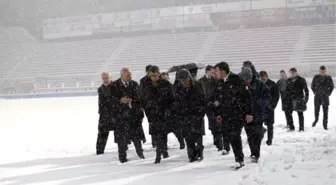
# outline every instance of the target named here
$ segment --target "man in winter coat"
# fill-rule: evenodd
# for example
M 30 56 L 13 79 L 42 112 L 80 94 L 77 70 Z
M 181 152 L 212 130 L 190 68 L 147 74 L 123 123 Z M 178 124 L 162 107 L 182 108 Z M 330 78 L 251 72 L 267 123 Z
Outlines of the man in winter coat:
M 98 89 L 98 102 L 99 114 L 98 135 L 96 145 L 96 153 L 97 155 L 104 154 L 104 152 L 108 138 L 110 129 L 111 130 L 113 130 L 112 116 L 111 103 L 112 103 L 111 98 L 111 81 L 109 73 L 105 72 L 101 74 L 101 76 L 103 83 Z
M 167 149 L 167 134 L 172 131 L 172 127 L 170 124 L 171 114 L 170 110 L 173 102 L 173 91 L 172 84 L 168 81 L 160 78 L 160 72 L 158 66 L 152 66 L 149 71 L 149 76 L 152 82 L 152 83 L 145 88 L 145 93 L 144 99 L 146 103 L 146 107 L 145 108 L 149 124 L 149 133 L 156 138 L 156 156 L 155 163 L 161 163 L 161 154 L 165 158 L 169 157 Z
M 315 76 L 314 77 L 311 86 L 311 88 L 315 96 L 314 98 L 315 112 L 315 121 L 314 121 L 312 126 L 315 127 L 319 119 L 319 114 L 321 105 L 322 105 L 323 111 L 323 126 L 326 131 L 328 128 L 328 119 L 329 101 L 329 97 L 332 93 L 334 89 L 334 86 L 332 78 L 328 75 L 326 73 L 326 67 L 321 65 L 320 70 L 320 74 Z
M 127 68 L 121 69 L 121 77 L 117 80 L 112 83 L 112 90 L 113 112 L 116 117 L 116 126 L 114 135 L 115 141 L 118 145 L 119 160 L 122 163 L 128 162 L 126 153 L 127 147 L 131 140 L 133 142 L 138 156 L 143 159 L 144 158 L 141 140 L 146 141 L 144 139 L 144 135 L 141 123 L 142 122 L 138 121 L 143 119 L 144 115 L 141 105 L 139 87 L 138 83 L 130 79 L 130 72 Z
M 287 81 L 286 88 L 286 92 L 285 92 L 287 97 L 286 104 L 287 109 L 285 113 L 286 115 L 286 119 L 289 126 L 289 131 L 293 131 L 296 129 L 295 128 L 292 115 L 293 111 L 296 111 L 298 115 L 299 119 L 299 132 L 304 131 L 304 111 L 306 111 L 307 107 L 307 103 L 309 99 L 309 92 L 306 81 L 303 77 L 299 76 L 296 69 L 295 68 L 291 68 L 289 72 L 290 72 L 291 76 Z
M 272 145 L 273 138 L 273 134 L 274 116 L 274 111 L 278 103 L 279 99 L 279 91 L 277 86 L 276 83 L 268 78 L 268 75 L 266 71 L 261 71 L 259 75 L 261 80 L 262 81 L 263 81 L 267 88 L 271 98 L 270 100 L 270 104 L 267 106 L 265 114 L 265 123 L 267 127 L 267 139 L 266 144 L 268 145 Z
M 225 136 L 231 145 L 235 158 L 236 164 L 235 169 L 238 169 L 244 166 L 244 156 L 242 148 L 241 132 L 244 124 L 247 121 L 251 122 L 253 118 L 251 110 L 252 109 L 251 104 L 250 97 L 248 93 L 245 88 L 243 80 L 237 75 L 231 72 L 229 66 L 226 62 L 221 62 L 215 65 L 217 79 L 217 83 L 216 87 L 214 91 L 209 99 L 209 106 L 212 110 L 216 118 L 218 124 L 222 124 L 224 130 Z
M 172 131 L 175 136 L 177 139 L 180 145 L 180 148 L 181 150 L 185 148 L 185 144 L 182 132 L 182 128 L 181 127 L 178 123 L 173 123 L 178 120 L 175 120 L 172 116 L 171 120 L 168 121 L 172 122 L 170 123 L 175 125 Z M 168 81 L 170 80 L 169 75 L 170 74 L 166 72 L 162 72 L 160 76 L 160 78 L 161 78 Z M 165 147 L 168 148 L 168 146 Z
M 140 79 L 140 94 L 142 107 L 144 107 L 144 110 L 147 116 L 147 112 L 145 106 L 146 108 L 146 101 L 144 100 L 145 94 L 145 90 L 147 86 L 152 84 L 152 82 L 149 76 L 149 69 L 153 66 L 151 65 L 147 65 L 145 71 L 146 69 L 146 76 L 144 76 L 144 77 Z M 152 147 L 155 148 L 156 146 L 156 140 L 155 136 L 151 135 L 151 139 Z
M 198 82 L 194 80 L 188 70 L 184 69 L 178 71 L 177 78 L 177 83 L 174 84 L 174 100 L 173 113 L 176 117 L 176 119 L 180 124 L 182 128 L 182 132 L 187 144 L 187 150 L 189 161 L 193 162 L 197 160 L 203 160 L 203 151 L 204 147 L 202 142 L 203 132 L 202 134 L 203 125 L 202 125 L 205 114 L 206 109 L 206 105 L 205 94 L 202 85 Z
M 206 114 L 208 119 L 209 131 L 210 129 L 213 136 L 214 145 L 217 147 L 218 151 L 222 151 L 224 148 L 223 154 L 227 154 L 230 150 L 230 145 L 228 141 L 224 140 L 223 135 L 223 133 L 222 124 L 217 124 L 216 118 L 210 108 L 207 108 Z M 199 81 L 202 85 L 205 91 L 206 98 L 208 102 L 208 100 L 216 86 L 216 75 L 215 70 L 213 66 L 208 65 L 205 70 L 206 74 L 201 78 L 200 77 Z
M 286 72 L 283 70 L 281 70 L 280 73 L 280 78 L 277 82 L 277 87 L 280 93 L 282 105 L 282 111 L 285 112 L 286 112 L 287 109 L 288 111 L 288 106 L 287 108 L 288 102 L 287 104 L 288 100 L 288 96 L 286 95 L 286 91 L 287 77 Z M 288 122 L 287 121 L 287 126 L 285 127 L 289 128 Z
M 254 65 L 253 65 L 251 61 L 248 60 L 243 62 L 243 66 L 242 69 L 247 68 L 252 70 L 252 74 L 254 78 L 259 79 L 259 74 L 256 70 Z
M 264 136 L 263 124 L 266 113 L 267 107 L 270 103 L 270 94 L 267 88 L 262 81 L 259 80 L 254 77 L 250 69 L 246 68 L 241 71 L 240 75 L 245 83 L 246 89 L 249 93 L 252 106 L 252 111 L 253 120 L 249 121 L 247 120 L 245 127 L 246 132 L 251 153 L 250 158 L 251 156 L 251 161 L 257 163 L 260 156 L 260 149 L 262 140 Z

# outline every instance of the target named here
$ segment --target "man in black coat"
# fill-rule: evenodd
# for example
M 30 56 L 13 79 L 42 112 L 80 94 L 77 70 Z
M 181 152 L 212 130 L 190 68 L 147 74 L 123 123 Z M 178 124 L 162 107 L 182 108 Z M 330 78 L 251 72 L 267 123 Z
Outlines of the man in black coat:
M 256 70 L 254 65 L 253 65 L 251 61 L 248 60 L 243 62 L 243 66 L 242 69 L 247 68 L 252 70 L 252 74 L 254 78 L 259 79 L 259 74 Z
M 167 149 L 167 134 L 172 131 L 172 127 L 169 123 L 171 118 L 171 108 L 173 101 L 173 91 L 172 84 L 168 81 L 160 78 L 160 72 L 158 66 L 152 66 L 149 71 L 149 76 L 152 82 L 151 84 L 145 87 L 144 99 L 146 103 L 145 106 L 146 114 L 148 119 L 149 125 L 149 133 L 156 138 L 156 156 L 155 163 L 161 163 L 161 154 L 165 158 L 169 157 Z
M 265 114 L 265 124 L 267 127 L 267 139 L 266 144 L 268 145 L 272 145 L 273 137 L 274 134 L 273 134 L 274 116 L 274 111 L 277 106 L 279 99 L 279 91 L 277 86 L 276 83 L 268 78 L 268 75 L 266 71 L 261 71 L 259 74 L 261 82 L 262 81 L 263 81 L 270 94 L 270 104 L 267 106 Z
M 210 108 L 207 108 L 206 114 L 208 119 L 208 127 L 211 132 L 213 136 L 214 145 L 217 147 L 218 151 L 222 151 L 224 149 L 223 153 L 224 155 L 228 154 L 230 150 L 230 146 L 229 142 L 224 139 L 225 138 L 223 134 L 222 124 L 217 124 L 216 118 Z M 216 87 L 216 75 L 215 70 L 213 66 L 208 65 L 205 70 L 205 74 L 201 79 L 200 77 L 199 82 L 202 84 L 205 91 L 207 101 Z
M 148 110 L 147 112 L 146 110 L 146 101 L 144 100 L 145 94 L 145 90 L 147 86 L 152 84 L 152 82 L 149 76 L 149 69 L 153 66 L 151 65 L 147 65 L 145 71 L 146 69 L 146 76 L 144 76 L 144 77 L 140 79 L 140 94 L 142 107 L 144 107 L 144 110 L 147 115 Z M 151 135 L 151 139 L 152 147 L 155 148 L 156 146 L 156 140 L 155 136 Z
M 98 131 L 98 135 L 96 145 L 96 153 L 97 155 L 104 154 L 105 149 L 109 134 L 109 131 L 113 130 L 112 116 L 111 95 L 111 81 L 109 73 L 105 72 L 101 74 L 101 76 L 103 83 L 98 89 L 98 98 L 99 118 Z
M 115 141 L 118 145 L 119 160 L 122 163 L 128 162 L 126 153 L 127 147 L 131 140 L 133 142 L 138 156 L 143 159 L 144 158 L 141 140 L 145 141 L 141 120 L 143 119 L 144 115 L 141 105 L 139 87 L 138 83 L 130 79 L 130 72 L 127 68 L 121 69 L 121 78 L 120 78 L 112 83 L 112 90 L 113 112 L 114 116 L 115 114 L 116 124 L 115 131 L 114 135 Z
M 203 132 L 202 134 L 203 124 L 203 120 L 205 115 L 206 107 L 206 103 L 205 94 L 201 83 L 195 81 L 187 69 L 183 69 L 178 72 L 176 76 L 177 83 L 175 83 L 173 87 L 174 91 L 174 99 L 173 114 L 176 118 L 182 128 L 182 132 L 187 144 L 187 150 L 189 161 L 193 162 L 197 160 L 203 160 L 203 151 L 204 147 L 202 142 Z
M 250 97 L 248 93 L 245 88 L 243 80 L 237 75 L 231 72 L 229 66 L 226 62 L 220 62 L 215 66 L 217 79 L 217 83 L 216 87 L 214 91 L 209 99 L 209 108 L 211 108 L 216 118 L 218 124 L 222 124 L 225 133 L 224 135 L 230 143 L 235 156 L 236 166 L 235 168 L 238 169 L 244 166 L 244 157 L 242 145 L 241 132 L 244 124 L 248 119 L 249 123 L 253 119 L 251 109 L 252 109 L 251 104 Z
M 295 68 L 291 68 L 289 72 L 290 72 L 291 76 L 287 81 L 286 88 L 286 105 L 287 109 L 285 113 L 286 115 L 286 119 L 289 126 L 289 131 L 293 131 L 296 129 L 295 128 L 292 115 L 293 111 L 296 111 L 298 115 L 299 119 L 299 132 L 304 131 L 304 111 L 306 111 L 307 107 L 307 103 L 309 99 L 309 92 L 306 81 L 303 77 L 299 76 L 296 69 Z
M 311 86 L 311 88 L 315 96 L 314 98 L 315 112 L 315 121 L 314 121 L 312 126 L 315 127 L 319 119 L 319 114 L 321 105 L 322 105 L 323 111 L 323 126 L 326 131 L 328 128 L 328 113 L 330 101 L 329 103 L 329 97 L 332 93 L 334 89 L 334 84 L 332 78 L 328 75 L 326 73 L 326 67 L 321 65 L 320 70 L 320 74 L 314 76 Z
M 247 121 L 245 127 L 246 132 L 251 153 L 250 158 L 251 156 L 251 161 L 257 163 L 260 156 L 260 149 L 262 140 L 264 136 L 264 132 L 263 123 L 265 119 L 267 107 L 270 103 L 270 94 L 267 88 L 263 82 L 258 79 L 252 74 L 252 70 L 246 68 L 241 71 L 240 75 L 245 83 L 246 89 L 251 97 L 250 99 L 252 106 L 252 111 L 253 120 Z
M 181 150 L 185 148 L 185 144 L 182 132 L 182 130 L 181 126 L 177 123 L 174 124 L 175 126 L 172 131 L 175 136 L 177 139 L 180 145 L 180 148 Z M 162 72 L 160 76 L 160 78 L 161 78 L 168 81 L 170 80 L 169 75 L 170 74 L 166 72 Z M 173 117 L 172 117 L 170 121 L 172 122 L 172 123 L 176 121 Z
M 287 109 L 288 111 L 288 106 L 287 108 L 288 102 L 287 104 L 288 100 L 288 96 L 286 94 L 287 77 L 286 71 L 282 70 L 280 72 L 280 78 L 277 82 L 277 87 L 280 93 L 282 105 L 282 111 L 285 112 L 286 112 Z M 288 121 L 286 125 L 286 128 L 289 128 Z

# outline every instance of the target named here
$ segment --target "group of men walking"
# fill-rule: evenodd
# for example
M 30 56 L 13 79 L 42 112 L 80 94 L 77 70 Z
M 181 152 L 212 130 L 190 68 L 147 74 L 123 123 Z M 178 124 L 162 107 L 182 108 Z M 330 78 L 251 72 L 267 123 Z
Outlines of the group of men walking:
M 240 74 L 234 74 L 226 62 L 221 62 L 213 66 L 207 66 L 204 77 L 196 81 L 196 73 L 187 69 L 181 69 L 177 71 L 174 84 L 169 83 L 169 73 L 160 73 L 159 67 L 150 65 L 146 67 L 146 76 L 141 79 L 139 84 L 131 79 L 131 72 L 126 68 L 121 70 L 121 77 L 112 83 L 107 72 L 102 74 L 103 85 L 98 89 L 99 99 L 99 120 L 97 146 L 96 144 L 97 154 L 103 154 L 110 131 L 114 130 L 114 140 L 118 145 L 119 159 L 121 163 L 127 162 L 127 155 L 128 145 L 133 143 L 137 154 L 140 158 L 145 158 L 141 144 L 146 142 L 144 131 L 142 127 L 142 121 L 145 114 L 148 120 L 152 144 L 156 149 L 155 163 L 160 163 L 162 157 L 168 159 L 167 134 L 174 133 L 180 144 L 180 149 L 187 147 L 187 154 L 190 162 L 204 159 L 203 135 L 205 135 L 204 117 L 207 116 L 209 127 L 213 136 L 214 144 L 223 155 L 229 154 L 231 147 L 234 154 L 236 163 L 235 170 L 244 166 L 244 158 L 241 134 L 243 127 L 247 135 L 251 158 L 252 162 L 258 162 L 260 155 L 260 147 L 265 133 L 267 130 L 267 145 L 272 145 L 273 139 L 274 111 L 281 96 L 282 108 L 285 114 L 289 131 L 295 131 L 292 115 L 293 111 L 297 111 L 299 118 L 299 131 L 304 131 L 304 118 L 303 113 L 307 108 L 307 104 L 309 97 L 309 92 L 306 81 L 303 77 L 299 76 L 295 68 L 290 69 L 291 78 L 287 78 L 285 71 L 280 72 L 281 79 L 276 83 L 268 78 L 267 72 L 263 71 L 258 73 L 251 61 L 245 61 Z M 323 126 L 327 131 L 329 97 L 334 89 L 333 82 L 330 76 L 326 75 L 325 67 L 321 66 L 319 75 L 313 78 L 312 89 L 315 95 L 315 119 L 313 126 L 318 122 L 320 106 L 322 105 L 324 114 Z M 267 125 L 265 129 L 263 124 Z

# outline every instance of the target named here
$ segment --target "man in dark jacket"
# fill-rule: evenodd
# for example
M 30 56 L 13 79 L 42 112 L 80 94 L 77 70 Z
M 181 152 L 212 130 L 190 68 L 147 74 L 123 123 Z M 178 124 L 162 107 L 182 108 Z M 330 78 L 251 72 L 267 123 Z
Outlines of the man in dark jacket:
M 236 165 L 235 169 L 238 169 L 244 166 L 244 156 L 242 148 L 241 132 L 244 124 L 246 120 L 250 122 L 253 118 L 251 110 L 252 108 L 249 94 L 246 90 L 243 80 L 237 75 L 231 72 L 229 66 L 226 62 L 220 62 L 215 66 L 217 79 L 217 83 L 216 87 L 214 91 L 209 99 L 209 106 L 212 110 L 217 119 L 218 124 L 223 124 L 223 129 L 226 134 L 224 135 L 230 143 L 235 156 Z
M 289 126 L 289 131 L 293 131 L 296 129 L 295 128 L 292 115 L 293 111 L 296 111 L 298 115 L 299 119 L 299 132 L 304 131 L 304 111 L 306 111 L 307 107 L 307 103 L 309 99 L 309 92 L 306 81 L 303 77 L 299 76 L 296 69 L 295 68 L 291 68 L 289 72 L 290 72 L 291 76 L 287 81 L 286 88 L 286 92 L 287 99 L 285 103 L 286 103 L 286 107 L 288 108 L 285 113 L 286 115 L 286 119 Z
M 214 145 L 217 147 L 218 151 L 222 151 L 224 148 L 223 154 L 225 155 L 229 153 L 230 149 L 230 145 L 228 141 L 224 140 L 223 135 L 223 133 L 222 124 L 217 124 L 216 118 L 210 108 L 207 108 L 206 114 L 208 119 L 208 127 L 211 132 L 213 136 Z M 216 75 L 215 70 L 213 66 L 208 65 L 205 70 L 205 74 L 201 79 L 200 77 L 199 81 L 202 85 L 205 91 L 206 99 L 208 100 L 216 86 Z
M 119 160 L 122 164 L 128 161 L 126 152 L 128 143 L 131 141 L 135 144 L 134 145 L 137 153 L 140 158 L 144 158 L 142 146 L 141 141 L 144 135 L 141 123 L 140 122 L 144 116 L 143 109 L 142 111 L 140 96 L 139 87 L 138 83 L 130 79 L 130 72 L 127 68 L 121 69 L 121 78 L 120 78 L 112 83 L 112 92 L 113 110 L 113 114 L 116 115 L 116 126 L 114 135 L 115 141 L 118 145 Z
M 253 65 L 251 61 L 248 60 L 243 62 L 243 66 L 242 69 L 247 68 L 252 70 L 252 74 L 254 78 L 259 79 L 259 74 L 256 70 L 254 65 Z
M 315 121 L 314 121 L 312 126 L 315 127 L 319 119 L 319 114 L 321 105 L 322 105 L 323 111 L 323 126 L 326 131 L 328 128 L 328 119 L 329 101 L 329 97 L 332 93 L 334 89 L 334 84 L 332 78 L 328 75 L 326 73 L 326 67 L 321 65 L 320 70 L 320 74 L 315 76 L 314 77 L 311 86 L 311 88 L 315 96 L 314 98 L 315 112 Z
M 262 139 L 264 135 L 263 124 L 266 113 L 267 106 L 271 103 L 269 102 L 270 98 L 270 94 L 267 88 L 262 81 L 259 80 L 254 77 L 251 70 L 247 68 L 241 70 L 240 74 L 245 83 L 246 89 L 249 93 L 252 106 L 252 112 L 253 120 L 246 122 L 245 128 L 251 153 L 250 158 L 251 156 L 251 161 L 257 163 L 260 156 L 260 148 Z
M 171 119 L 171 111 L 170 111 L 173 101 L 173 91 L 172 84 L 168 81 L 160 78 L 160 72 L 158 66 L 152 66 L 149 71 L 149 76 L 152 82 L 152 83 L 145 88 L 144 100 L 146 101 L 145 108 L 149 124 L 149 133 L 157 138 L 156 145 L 156 156 L 155 163 L 161 163 L 161 154 L 165 158 L 169 157 L 166 145 L 167 141 L 167 134 L 172 131 L 171 125 L 166 121 Z
M 188 70 L 184 69 L 178 71 L 177 78 L 177 83 L 175 83 L 173 87 L 174 91 L 174 100 L 173 113 L 176 117 L 176 119 L 180 124 L 182 128 L 182 132 L 187 144 L 187 150 L 189 161 L 193 162 L 197 160 L 203 160 L 203 151 L 204 147 L 202 142 L 203 132 L 202 134 L 203 125 L 202 125 L 205 114 L 206 106 L 205 94 L 202 85 L 198 82 L 194 80 Z
M 287 77 L 286 72 L 283 70 L 281 70 L 280 73 L 280 78 L 277 82 L 277 87 L 280 93 L 282 105 L 282 111 L 285 112 L 286 112 L 287 109 L 288 111 L 288 106 L 287 108 L 288 102 L 287 104 L 288 100 L 288 96 L 286 95 L 286 91 Z M 288 121 L 287 124 L 286 128 L 289 128 Z
M 263 81 L 267 88 L 271 98 L 270 100 L 270 104 L 267 106 L 265 114 L 265 123 L 267 127 L 267 139 L 266 144 L 268 145 L 272 145 L 273 136 L 273 132 L 274 118 L 274 111 L 277 106 L 279 99 L 279 91 L 277 86 L 276 83 L 268 78 L 268 75 L 266 71 L 261 71 L 259 75 L 261 80 L 262 81 Z
M 110 129 L 111 130 L 113 130 L 112 116 L 111 103 L 112 103 L 111 98 L 111 81 L 109 73 L 105 72 L 101 74 L 101 76 L 103 83 L 98 89 L 98 102 L 99 114 L 98 135 L 96 145 L 96 153 L 97 155 L 104 154 L 104 152 L 108 138 Z
M 149 69 L 153 66 L 151 65 L 147 65 L 145 71 L 146 69 L 146 76 L 144 76 L 144 77 L 140 79 L 140 94 L 142 107 L 144 107 L 144 110 L 147 116 L 147 112 L 145 106 L 146 108 L 146 101 L 144 100 L 145 94 L 144 95 L 145 91 L 145 90 L 148 85 L 152 84 L 152 82 L 149 76 Z M 155 148 L 156 146 L 156 140 L 155 136 L 151 135 L 151 139 L 152 147 Z
M 175 136 L 177 139 L 180 145 L 180 148 L 181 150 L 185 148 L 185 144 L 182 132 L 182 130 L 181 126 L 177 123 L 173 124 L 175 125 L 172 131 Z M 162 72 L 160 76 L 160 78 L 161 78 L 168 81 L 170 80 L 169 75 L 170 74 L 166 72 Z M 171 120 L 168 120 L 172 123 L 178 120 L 175 120 L 172 116 Z M 168 148 L 168 146 L 165 147 Z

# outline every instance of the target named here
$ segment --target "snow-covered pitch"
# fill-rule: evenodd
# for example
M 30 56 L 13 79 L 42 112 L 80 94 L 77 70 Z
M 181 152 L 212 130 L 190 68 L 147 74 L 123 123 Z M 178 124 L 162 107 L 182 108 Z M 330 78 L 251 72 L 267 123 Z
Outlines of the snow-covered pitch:
M 151 147 L 149 135 L 147 135 L 148 142 L 144 145 L 146 160 L 141 160 L 136 156 L 133 146 L 128 150 L 128 156 L 131 161 L 126 164 L 119 164 L 117 154 L 116 146 L 113 141 L 113 133 L 111 133 L 107 146 L 106 155 L 95 156 L 95 146 L 97 131 L 98 116 L 97 111 L 97 97 L 12 100 L 0 100 L 0 185 L 86 185 L 90 184 L 101 185 L 217 185 L 221 184 L 234 185 L 336 185 L 336 92 L 331 101 L 329 120 L 329 131 L 323 131 L 321 120 L 315 129 L 311 128 L 314 116 L 313 103 L 313 96 L 310 97 L 309 107 L 305 114 L 305 132 L 301 134 L 297 131 L 293 133 L 286 132 L 284 114 L 281 110 L 281 104 L 279 104 L 276 113 L 275 132 L 273 146 L 267 146 L 264 139 L 259 164 L 248 163 L 249 150 L 244 132 L 242 132 L 246 166 L 238 171 L 233 171 L 231 167 L 234 162 L 233 154 L 222 156 L 212 144 L 212 137 L 209 131 L 204 138 L 205 148 L 205 158 L 202 162 L 188 163 L 186 150 L 179 150 L 177 140 L 173 135 L 169 135 L 169 148 L 170 158 L 162 161 L 161 164 L 153 164 L 155 152 Z M 144 120 L 144 128 L 148 133 L 148 123 Z M 297 116 L 294 112 L 295 124 L 298 129 Z

